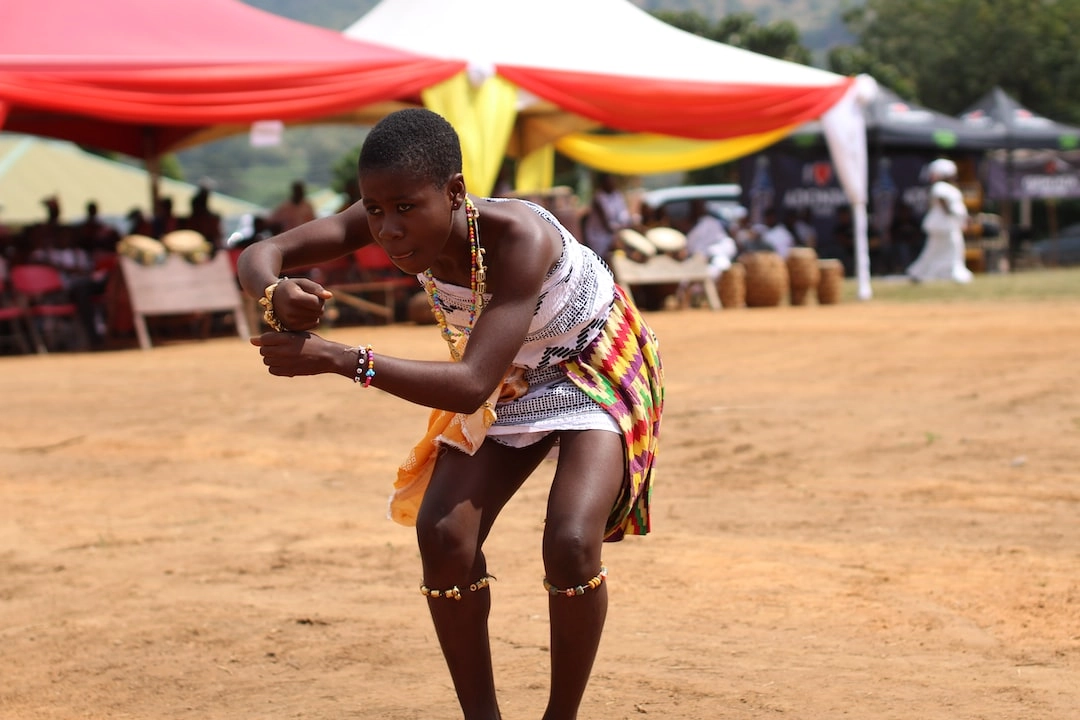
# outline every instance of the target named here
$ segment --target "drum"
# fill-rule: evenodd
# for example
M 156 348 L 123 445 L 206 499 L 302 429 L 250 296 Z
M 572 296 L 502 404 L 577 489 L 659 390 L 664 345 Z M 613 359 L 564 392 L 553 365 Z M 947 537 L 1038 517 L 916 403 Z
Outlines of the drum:
M 673 254 L 687 249 L 687 238 L 682 232 L 674 228 L 668 227 L 655 227 L 646 230 L 645 235 L 646 239 L 650 241 L 659 252 Z
M 154 265 L 162 263 L 167 259 L 168 250 L 159 240 L 143 235 L 134 234 L 123 237 L 117 244 L 116 249 L 118 254 L 128 257 L 143 265 Z
M 161 237 L 161 242 L 169 252 L 180 255 L 190 262 L 199 263 L 208 261 L 213 253 L 213 247 L 199 231 L 187 229 L 182 229 L 169 232 Z
M 746 306 L 746 269 L 741 263 L 735 262 L 727 269 L 722 272 L 718 281 L 718 293 L 723 308 L 741 308 Z
M 825 259 L 818 262 L 820 277 L 817 289 L 818 304 L 823 305 L 836 304 L 840 301 L 844 274 L 843 264 L 837 259 Z
M 774 307 L 780 305 L 787 292 L 789 283 L 787 268 L 783 258 L 775 252 L 762 251 L 741 255 L 738 262 L 746 267 L 746 306 L 751 307 Z
M 620 229 L 616 234 L 616 241 L 615 249 L 621 248 L 627 251 L 631 258 L 642 261 L 657 254 L 657 247 L 643 235 L 635 230 L 628 228 Z M 637 258 L 633 257 L 633 253 L 637 254 Z
M 786 259 L 786 263 L 789 276 L 790 304 L 794 306 L 805 305 L 811 291 L 816 291 L 820 280 L 820 272 L 817 253 L 813 248 L 803 247 L 795 247 L 790 250 Z

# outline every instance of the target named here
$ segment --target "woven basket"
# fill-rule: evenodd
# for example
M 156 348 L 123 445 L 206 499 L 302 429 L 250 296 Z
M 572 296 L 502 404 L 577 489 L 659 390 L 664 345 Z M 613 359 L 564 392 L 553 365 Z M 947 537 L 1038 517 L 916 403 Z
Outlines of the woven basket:
M 723 271 L 718 280 L 718 293 L 723 308 L 741 308 L 746 306 L 746 269 L 741 263 L 735 262 L 727 269 Z
M 805 305 L 810 292 L 817 289 L 820 279 L 820 271 L 817 253 L 813 248 L 803 247 L 791 248 L 786 259 L 786 263 L 789 276 L 790 296 L 790 304 L 794 306 Z
M 746 306 L 751 307 L 774 307 L 780 305 L 787 292 L 789 283 L 787 268 L 783 258 L 775 252 L 755 252 L 741 256 L 739 262 L 746 267 Z
M 840 300 L 844 270 L 843 265 L 839 260 L 831 259 L 825 259 L 818 262 L 820 278 L 817 288 L 818 303 L 822 305 L 837 304 Z

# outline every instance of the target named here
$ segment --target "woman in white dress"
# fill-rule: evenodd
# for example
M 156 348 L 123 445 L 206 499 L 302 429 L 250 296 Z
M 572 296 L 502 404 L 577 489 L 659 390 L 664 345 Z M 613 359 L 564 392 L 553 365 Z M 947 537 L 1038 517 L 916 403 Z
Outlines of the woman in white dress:
M 915 282 L 931 280 L 949 280 L 960 283 L 969 283 L 973 278 L 971 271 L 966 267 L 963 231 L 968 221 L 968 215 L 961 191 L 954 183 L 957 175 L 957 165 L 948 159 L 938 159 L 930 164 L 929 171 L 932 184 L 930 191 L 930 205 L 922 225 L 926 238 L 925 246 L 919 256 L 907 269 L 907 275 Z

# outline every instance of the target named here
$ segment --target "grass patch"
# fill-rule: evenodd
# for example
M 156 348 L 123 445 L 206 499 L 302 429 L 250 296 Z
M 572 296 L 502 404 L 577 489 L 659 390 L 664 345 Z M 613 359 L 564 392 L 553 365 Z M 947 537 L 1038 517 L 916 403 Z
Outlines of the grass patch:
M 1080 267 L 1026 270 L 1009 273 L 993 273 L 976 275 L 972 283 L 966 285 L 944 281 L 929 282 L 916 284 L 904 279 L 888 279 L 875 277 L 870 280 L 874 300 L 893 302 L 964 302 L 1080 300 Z M 849 278 L 843 281 L 843 302 L 857 302 L 857 282 Z

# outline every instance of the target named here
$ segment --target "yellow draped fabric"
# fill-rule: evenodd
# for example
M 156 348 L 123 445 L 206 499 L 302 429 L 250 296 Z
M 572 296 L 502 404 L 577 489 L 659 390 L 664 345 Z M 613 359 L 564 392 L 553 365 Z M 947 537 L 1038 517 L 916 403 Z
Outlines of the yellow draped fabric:
M 523 193 L 534 193 L 549 189 L 554 185 L 554 145 L 548 144 L 530 153 L 520 160 L 517 165 L 515 184 L 517 191 Z
M 489 195 L 494 187 L 516 118 L 517 87 L 498 76 L 489 76 L 476 86 L 464 71 L 423 91 L 422 96 L 425 106 L 447 119 L 457 132 L 461 140 L 463 157 L 463 170 L 469 191 L 478 195 Z
M 606 135 L 578 133 L 561 138 L 554 143 L 559 152 L 577 161 L 599 170 L 626 175 L 659 173 L 702 168 L 740 158 L 777 142 L 795 130 L 797 126 L 793 125 L 768 132 L 721 140 L 697 140 L 650 134 Z
M 552 187 L 554 150 L 591 168 L 624 175 L 639 175 L 695 169 L 734 160 L 773 144 L 793 132 L 797 124 L 767 132 L 720 140 L 695 140 L 646 133 L 613 135 L 578 132 L 565 135 L 532 151 L 519 160 L 515 185 L 519 192 L 536 192 Z M 478 81 L 471 80 L 466 70 L 428 89 L 422 93 L 425 106 L 446 118 L 456 129 L 462 141 L 463 169 L 471 193 L 488 196 L 493 189 L 517 119 L 517 87 L 495 74 Z
M 689 170 L 727 162 L 745 156 L 777 142 L 795 130 L 797 124 L 769 132 L 715 141 L 686 139 L 652 134 L 599 135 L 591 133 L 573 133 L 560 138 L 550 145 L 530 153 L 518 166 L 516 185 L 519 190 L 533 192 L 548 188 L 553 184 L 553 148 L 568 157 L 592 168 L 623 175 L 636 175 Z

